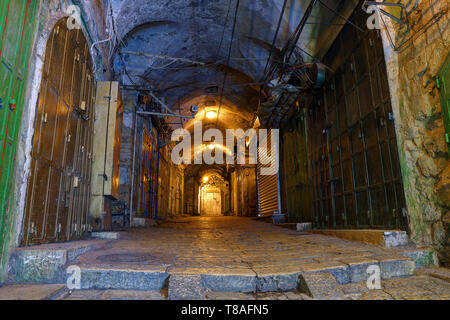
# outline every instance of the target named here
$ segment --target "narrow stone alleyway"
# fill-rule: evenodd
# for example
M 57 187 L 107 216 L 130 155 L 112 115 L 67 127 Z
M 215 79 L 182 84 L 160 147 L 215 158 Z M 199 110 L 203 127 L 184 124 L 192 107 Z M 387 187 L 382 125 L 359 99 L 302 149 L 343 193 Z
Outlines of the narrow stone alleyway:
M 75 299 L 295 299 L 450 299 L 449 272 L 445 269 L 415 268 L 414 260 L 406 256 L 410 249 L 390 249 L 314 234 L 303 233 L 247 218 L 227 217 L 191 217 L 165 221 L 157 227 L 134 229 L 120 232 L 117 240 L 90 240 L 74 242 L 68 245 L 81 247 L 84 242 L 97 249 L 80 254 L 83 250 L 74 249 L 73 260 L 64 264 L 62 270 L 73 264 L 81 268 L 81 290 L 67 291 L 61 279 L 60 285 L 10 284 L 0 288 L 0 298 L 28 298 L 22 292 L 26 289 L 30 298 Z M 371 264 L 381 267 L 382 290 L 369 290 L 366 285 L 367 269 Z M 51 246 L 45 244 L 43 250 L 47 257 Z M 38 245 L 32 250 L 40 250 Z M 34 276 L 33 281 L 40 281 Z

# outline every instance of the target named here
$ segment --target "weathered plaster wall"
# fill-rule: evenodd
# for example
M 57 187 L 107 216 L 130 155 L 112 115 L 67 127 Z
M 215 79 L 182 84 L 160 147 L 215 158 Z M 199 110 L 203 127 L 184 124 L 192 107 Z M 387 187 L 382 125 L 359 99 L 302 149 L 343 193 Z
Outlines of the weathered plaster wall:
M 78 4 L 77 2 L 67 1 L 49 0 L 47 1 L 40 1 L 40 6 L 35 28 L 35 37 L 30 57 L 29 74 L 26 85 L 26 89 L 22 119 L 18 139 L 14 176 L 14 190 L 10 191 L 14 193 L 14 202 L 13 206 L 14 218 L 8 231 L 10 242 L 5 250 L 9 251 L 20 243 L 29 174 L 30 170 L 32 141 L 33 137 L 36 112 L 36 108 L 39 96 L 47 40 L 55 24 L 62 18 L 69 16 L 65 9 L 64 5 Z M 84 18 L 85 21 L 91 21 L 90 27 L 83 24 L 81 28 L 89 44 L 95 41 L 99 38 L 103 38 L 106 36 L 98 31 L 104 32 L 104 27 L 100 28 L 94 21 L 99 22 L 103 20 L 95 16 L 98 12 L 91 7 L 91 3 L 81 10 L 82 14 L 88 14 Z M 2 282 L 6 273 L 5 267 L 8 261 L 4 261 L 0 267 L 0 283 Z M 102 71 L 102 78 L 110 72 L 106 65 L 107 72 L 103 73 L 102 61 L 97 61 L 97 69 Z M 105 55 L 104 51 L 99 55 Z M 107 47 L 100 50 L 107 50 Z
M 437 250 L 440 263 L 448 265 L 450 256 L 448 239 L 449 235 L 448 227 L 450 220 L 450 163 L 445 140 L 441 108 L 435 78 L 449 51 L 449 28 L 448 1 L 442 0 L 421 1 L 417 9 L 412 12 L 410 19 L 412 29 L 406 38 L 406 42 L 395 52 L 390 45 L 387 31 L 393 36 L 398 32 L 398 25 L 386 20 L 388 28 L 382 31 L 389 82 L 398 139 L 399 152 L 407 205 L 411 238 L 418 245 L 431 246 Z M 400 1 L 406 5 L 408 1 Z

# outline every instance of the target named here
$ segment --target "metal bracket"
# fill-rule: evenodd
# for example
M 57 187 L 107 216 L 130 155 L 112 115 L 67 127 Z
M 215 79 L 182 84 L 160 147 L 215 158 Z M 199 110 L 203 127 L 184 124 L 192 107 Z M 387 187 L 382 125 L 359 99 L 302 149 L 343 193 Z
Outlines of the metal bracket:
M 405 16 L 406 17 L 406 21 L 405 21 L 400 18 L 398 18 L 382 9 L 378 9 L 380 13 L 382 13 L 388 17 L 403 25 L 407 25 L 407 26 L 409 30 L 409 23 L 407 20 L 408 14 L 418 6 L 419 0 L 416 0 L 416 3 L 414 7 L 411 11 L 407 11 L 406 7 L 403 4 L 399 3 L 378 2 L 374 1 L 365 1 L 363 5 L 366 9 L 370 6 L 389 6 L 400 7 L 401 9 L 401 17 Z
M 171 113 L 165 113 L 146 111 L 137 111 L 136 113 L 139 115 L 150 115 L 164 117 L 176 117 L 181 118 L 192 119 L 195 117 L 191 116 L 182 115 Z
M 365 1 L 362 7 L 367 13 L 367 8 L 370 6 L 374 6 L 377 8 L 378 12 L 386 16 L 400 24 L 406 27 L 406 29 L 401 35 L 401 40 L 399 41 L 400 45 L 395 45 L 393 41 L 391 36 L 389 34 L 389 38 L 392 48 L 396 51 L 405 43 L 406 35 L 411 31 L 411 26 L 409 21 L 409 17 L 412 12 L 419 6 L 420 0 L 414 0 L 414 4 L 410 10 L 407 10 L 411 2 L 408 4 L 406 6 L 400 3 L 379 2 L 373 1 Z M 399 18 L 380 8 L 379 7 L 382 6 L 399 7 L 401 10 L 401 14 Z

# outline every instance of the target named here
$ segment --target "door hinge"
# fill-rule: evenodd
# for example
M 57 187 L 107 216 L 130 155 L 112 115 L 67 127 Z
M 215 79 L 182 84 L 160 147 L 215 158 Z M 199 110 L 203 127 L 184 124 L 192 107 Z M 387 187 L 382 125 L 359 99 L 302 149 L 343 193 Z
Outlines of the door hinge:
M 407 217 L 407 212 L 406 208 L 402 208 L 402 213 L 403 217 Z
M 32 222 L 29 228 L 28 234 L 36 234 L 36 231 L 34 222 Z

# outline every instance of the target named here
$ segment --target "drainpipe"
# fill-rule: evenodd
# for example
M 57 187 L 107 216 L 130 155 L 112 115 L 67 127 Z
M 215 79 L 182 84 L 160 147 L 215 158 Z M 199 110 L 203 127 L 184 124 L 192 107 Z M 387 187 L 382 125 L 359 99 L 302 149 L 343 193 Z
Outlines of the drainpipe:
M 90 48 L 90 52 L 93 62 L 93 73 L 95 76 L 96 70 L 96 64 L 95 59 L 93 53 L 93 48 L 97 45 L 111 40 L 111 37 L 108 38 L 103 40 L 97 41 L 92 44 Z

